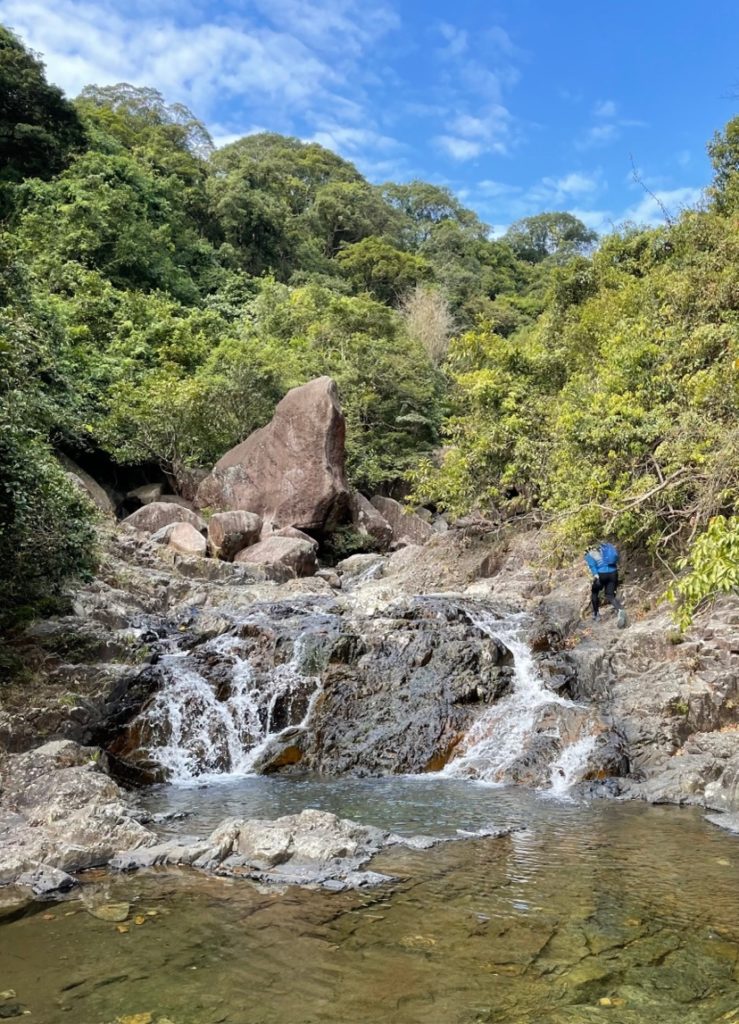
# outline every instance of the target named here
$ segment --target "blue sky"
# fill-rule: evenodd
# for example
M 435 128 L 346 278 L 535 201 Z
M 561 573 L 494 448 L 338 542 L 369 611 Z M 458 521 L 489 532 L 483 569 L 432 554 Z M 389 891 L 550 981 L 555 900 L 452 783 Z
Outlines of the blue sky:
M 600 232 L 629 219 L 654 223 L 662 217 L 658 205 L 632 178 L 632 156 L 645 185 L 672 211 L 697 202 L 710 177 L 705 141 L 736 112 L 739 89 L 739 3 L 729 0 L 508 0 L 498 3 L 428 0 L 251 0 L 216 2 L 136 0 L 0 0 L 0 18 L 45 57 L 49 77 L 73 96 L 86 84 L 124 81 L 157 87 L 168 100 L 184 102 L 207 123 L 218 144 L 264 128 L 318 141 L 350 159 L 373 181 L 421 178 L 449 186 L 498 231 L 517 218 L 549 209 L 570 209 Z

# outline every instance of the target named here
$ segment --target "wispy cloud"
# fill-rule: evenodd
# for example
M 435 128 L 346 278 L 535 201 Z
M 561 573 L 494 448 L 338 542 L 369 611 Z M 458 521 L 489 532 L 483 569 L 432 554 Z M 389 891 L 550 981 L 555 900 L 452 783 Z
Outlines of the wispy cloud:
M 273 129 L 294 133 L 299 122 L 315 125 L 317 131 L 330 115 L 337 135 L 340 122 L 373 128 L 364 90 L 377 40 L 399 28 L 398 14 L 386 3 L 367 5 L 358 0 L 257 0 L 248 8 L 238 2 L 207 10 L 195 3 L 146 5 L 142 0 L 102 0 L 0 0 L 0 18 L 17 30 L 27 44 L 43 54 L 49 78 L 74 96 L 87 84 L 111 84 L 122 81 L 158 88 L 168 100 L 184 102 L 213 125 L 218 139 L 230 139 L 250 129 L 244 127 L 243 106 L 248 101 L 250 123 L 266 123 Z M 367 142 L 383 141 L 379 133 Z
M 640 202 L 627 208 L 622 214 L 620 220 L 642 224 L 654 225 L 665 222 L 665 212 L 672 218 L 685 209 L 697 205 L 701 200 L 703 193 L 702 189 L 691 187 L 679 187 L 677 188 L 655 190 L 653 194 L 644 194 Z
M 594 111 L 595 116 L 601 118 L 615 118 L 617 113 L 617 104 L 612 100 L 607 100 L 603 101 L 599 101 L 595 106 Z
M 440 55 L 445 58 L 457 58 L 464 54 L 468 48 L 468 34 L 466 30 L 459 28 L 447 23 L 441 23 L 439 26 L 439 34 L 443 37 L 444 43 L 439 49 Z
M 622 116 L 619 112 L 619 106 L 613 99 L 598 100 L 592 111 L 594 121 L 576 142 L 576 148 L 584 150 L 606 146 L 618 140 L 626 128 L 636 128 L 647 127 L 646 123 L 641 120 Z
M 525 58 L 506 31 L 497 25 L 490 26 L 472 36 L 460 26 L 443 23 L 436 28 L 444 43 L 436 52 L 442 64 L 439 77 L 443 90 L 444 123 L 433 139 L 437 149 L 456 162 L 472 161 L 486 155 L 508 155 L 521 136 L 520 126 L 504 101 L 505 94 L 521 79 L 517 62 Z

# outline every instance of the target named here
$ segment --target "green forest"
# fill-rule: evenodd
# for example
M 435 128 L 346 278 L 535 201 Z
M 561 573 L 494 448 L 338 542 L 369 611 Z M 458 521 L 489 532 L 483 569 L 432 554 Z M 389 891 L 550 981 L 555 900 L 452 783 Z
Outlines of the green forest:
M 319 145 L 271 133 L 253 134 L 217 150 L 197 116 L 151 89 L 90 85 L 72 102 L 47 81 L 42 61 L 10 31 L 0 28 L 0 552 L 5 574 L 2 620 L 45 611 L 69 579 L 95 571 L 95 510 L 70 482 L 55 454 L 92 455 L 115 467 L 157 467 L 177 482 L 194 466 L 207 466 L 268 419 L 287 390 L 323 373 L 336 379 L 347 418 L 350 480 L 364 492 L 405 484 L 411 499 L 458 517 L 473 512 L 494 520 L 550 524 L 553 550 L 566 557 L 603 534 L 649 554 L 664 570 L 680 574 L 673 588 L 685 623 L 704 596 L 739 585 L 739 421 L 739 117 L 708 143 L 715 174 L 702 206 L 652 229 L 627 226 L 600 240 L 570 213 L 545 213 L 516 222 L 499 239 L 447 189 L 425 182 L 371 184 L 350 163 Z

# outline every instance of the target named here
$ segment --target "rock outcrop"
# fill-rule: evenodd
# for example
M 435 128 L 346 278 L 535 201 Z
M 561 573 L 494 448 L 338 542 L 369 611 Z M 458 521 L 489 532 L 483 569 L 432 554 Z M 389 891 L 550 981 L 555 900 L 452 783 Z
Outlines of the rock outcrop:
M 350 496 L 345 476 L 345 420 L 340 408 L 336 386 L 330 378 L 322 377 L 290 391 L 277 406 L 272 420 L 222 457 L 198 488 L 196 506 L 223 510 L 249 509 L 277 527 L 289 526 L 321 532 L 348 517 Z
M 201 532 L 188 522 L 176 522 L 162 528 L 151 536 L 151 542 L 162 544 L 183 555 L 191 557 L 205 557 L 207 553 L 207 541 Z
M 187 523 L 201 533 L 205 533 L 207 529 L 206 522 L 199 515 L 187 508 L 175 502 L 153 501 L 137 510 L 123 520 L 123 524 L 134 528 L 139 531 L 152 534 L 171 524 L 182 523 Z
M 8 756 L 3 766 L 0 808 L 0 884 L 23 881 L 37 891 L 50 886 L 59 888 L 69 884 L 57 872 L 69 874 L 87 868 L 107 864 L 117 850 L 155 843 L 155 836 L 132 818 L 123 792 L 112 780 L 101 772 L 95 758 L 99 752 L 68 741 L 49 742 L 29 753 Z
M 389 525 L 392 531 L 392 541 L 397 544 L 406 544 L 421 545 L 430 540 L 434 533 L 432 526 L 417 514 L 406 508 L 392 498 L 376 495 L 371 500 L 372 505 Z
M 115 503 L 106 490 L 88 473 L 80 467 L 66 455 L 59 453 L 58 458 L 73 483 L 88 496 L 101 512 L 110 517 L 115 516 Z
M 376 507 L 363 495 L 356 490 L 352 495 L 352 520 L 356 530 L 360 533 L 367 535 L 379 551 L 385 551 L 393 540 L 393 530 L 390 524 Z

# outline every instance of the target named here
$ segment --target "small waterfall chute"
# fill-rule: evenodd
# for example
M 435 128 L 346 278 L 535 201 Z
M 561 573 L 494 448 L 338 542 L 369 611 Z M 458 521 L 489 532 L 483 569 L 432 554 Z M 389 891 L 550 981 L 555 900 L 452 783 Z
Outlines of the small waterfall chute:
M 467 732 L 443 773 L 449 777 L 474 779 L 495 784 L 519 782 L 551 787 L 556 793 L 563 793 L 582 779 L 588 768 L 588 759 L 594 748 L 595 736 L 587 709 L 564 698 L 546 687 L 529 646 L 522 637 L 525 619 L 522 615 L 513 615 L 502 619 L 483 607 L 467 605 L 466 610 L 471 622 L 496 642 L 509 650 L 513 658 L 514 677 L 512 690 L 484 712 Z
M 245 650 L 243 638 L 233 634 L 222 635 L 207 644 L 207 657 L 218 662 L 218 684 L 205 676 L 203 667 L 189 655 L 176 654 L 161 658 L 160 669 L 164 677 L 163 684 L 140 716 L 137 730 L 151 760 L 163 768 L 169 781 L 181 783 L 214 775 L 222 777 L 250 775 L 263 749 L 283 733 L 306 728 L 321 689 L 320 677 L 304 671 L 309 652 L 310 632 L 296 637 L 289 659 L 258 670 Z

